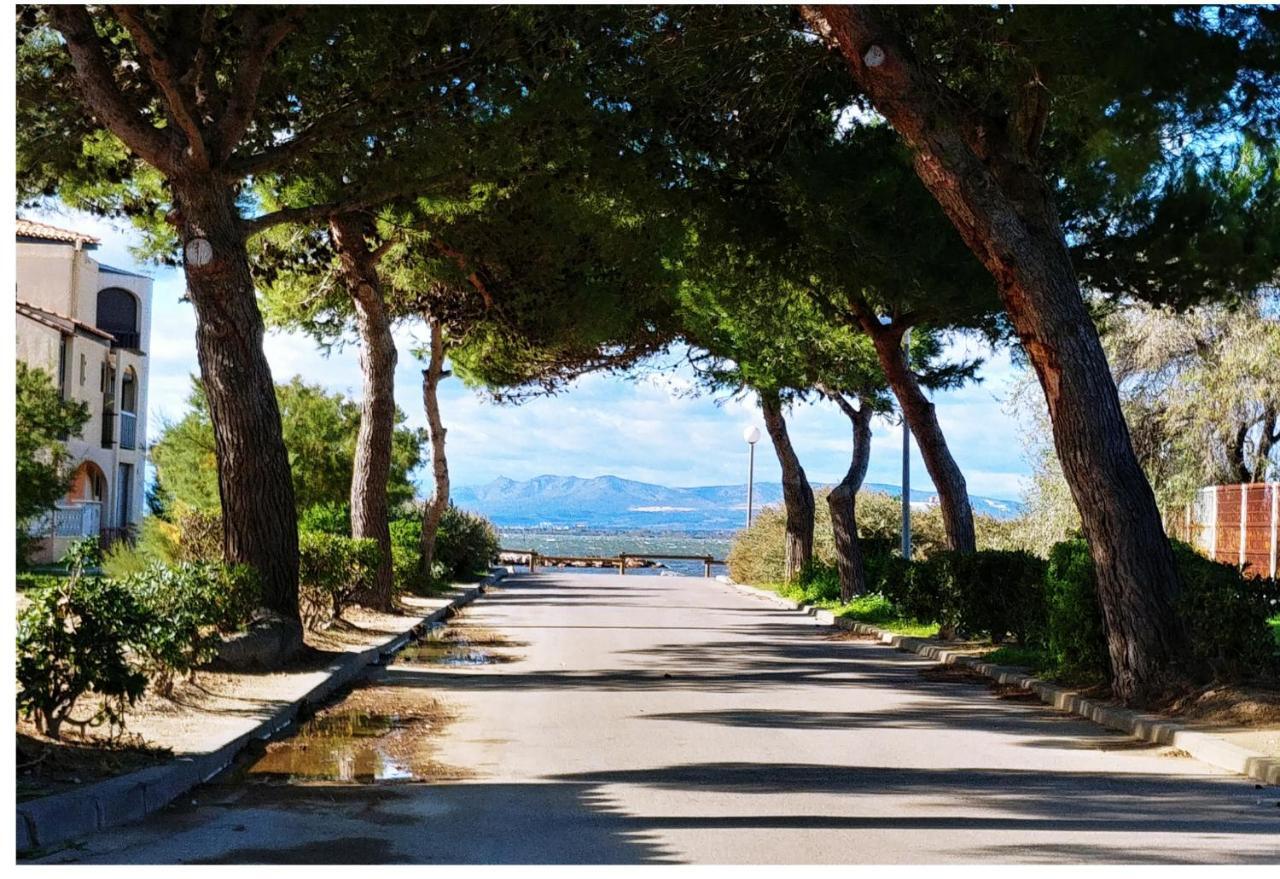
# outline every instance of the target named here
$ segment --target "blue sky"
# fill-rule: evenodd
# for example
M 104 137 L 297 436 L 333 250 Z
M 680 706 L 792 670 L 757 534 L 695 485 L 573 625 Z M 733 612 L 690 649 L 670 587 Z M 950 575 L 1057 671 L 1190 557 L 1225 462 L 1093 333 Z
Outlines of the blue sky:
M 494 405 L 453 379 L 441 385 L 441 403 L 448 434 L 451 476 L 456 485 L 481 484 L 499 476 L 522 479 L 548 473 L 589 477 L 607 474 L 676 486 L 744 483 L 747 454 L 741 431 L 751 423 L 762 427 L 755 399 L 733 400 L 696 395 L 691 370 L 677 366 L 668 370 L 649 369 L 635 378 L 588 376 L 561 394 L 515 406 Z M 976 340 L 956 339 L 954 351 L 986 356 L 981 383 L 935 396 L 939 418 L 973 495 L 1018 499 L 1030 471 L 1023 455 L 1020 425 L 1004 403 L 1022 373 L 1004 352 L 992 353 Z M 103 243 L 94 256 L 102 262 L 154 277 L 148 436 L 154 438 L 163 419 L 181 417 L 191 375 L 198 372 L 194 343 L 195 318 L 191 304 L 179 301 L 185 288 L 180 270 L 136 263 L 127 250 L 135 235 L 131 227 L 72 212 L 27 213 L 28 217 L 98 235 Z M 797 406 L 789 417 L 793 442 L 812 482 L 835 482 L 847 470 L 850 441 L 849 421 L 828 402 Z M 264 347 L 277 382 L 297 375 L 354 397 L 361 386 L 354 346 L 325 355 L 305 335 L 270 332 Z M 421 327 L 406 325 L 395 331 L 400 354 L 396 378 L 396 398 L 414 427 L 425 424 L 420 393 L 421 365 L 408 353 L 422 338 Z M 900 484 L 901 427 L 876 418 L 868 481 Z M 780 471 L 766 437 L 757 448 L 756 479 L 776 482 Z M 912 488 L 931 487 L 917 452 L 912 465 Z M 656 361 L 663 366 L 678 363 L 674 353 Z

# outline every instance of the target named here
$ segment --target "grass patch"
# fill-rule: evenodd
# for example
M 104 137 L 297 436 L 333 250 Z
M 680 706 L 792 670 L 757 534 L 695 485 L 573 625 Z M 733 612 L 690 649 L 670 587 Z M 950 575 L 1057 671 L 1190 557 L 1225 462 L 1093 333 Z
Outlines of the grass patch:
M 846 605 L 839 606 L 836 610 L 837 616 L 874 625 L 894 633 L 914 637 L 932 638 L 938 634 L 938 624 L 931 622 L 926 622 L 903 616 L 888 599 L 880 595 L 869 595 L 856 598 Z
M 817 597 L 806 587 L 793 583 L 765 583 L 761 587 L 788 599 L 819 608 L 831 610 L 836 616 L 873 625 L 893 633 L 913 637 L 931 638 L 937 635 L 938 627 L 937 623 L 921 621 L 902 615 L 887 598 L 878 594 L 861 596 L 846 604 L 836 600 Z

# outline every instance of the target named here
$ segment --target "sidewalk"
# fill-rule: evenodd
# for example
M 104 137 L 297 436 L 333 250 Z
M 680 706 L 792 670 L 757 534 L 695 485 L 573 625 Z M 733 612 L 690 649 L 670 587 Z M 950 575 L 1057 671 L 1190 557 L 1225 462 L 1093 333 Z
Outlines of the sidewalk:
M 322 667 L 267 673 L 199 672 L 195 681 L 176 687 L 171 700 L 149 695 L 127 716 L 128 730 L 152 745 L 171 749 L 175 758 L 163 764 L 17 804 L 16 850 L 20 853 L 56 845 L 99 830 L 135 821 L 157 810 L 224 769 L 250 740 L 268 738 L 293 721 L 301 706 L 322 702 L 385 656 L 401 649 L 420 629 L 479 597 L 487 586 L 500 581 L 507 572 L 500 569 L 475 586 L 458 587 L 437 597 L 404 596 L 405 614 L 386 614 L 359 610 L 351 614 L 350 626 L 307 635 L 307 645 L 322 652 Z
M 901 651 L 915 653 L 943 664 L 968 668 L 998 683 L 1033 691 L 1045 703 L 1145 741 L 1181 749 L 1197 760 L 1272 785 L 1280 784 L 1280 729 L 1268 727 L 1226 728 L 1122 708 L 1082 696 L 1076 691 L 1035 678 L 1024 669 L 994 664 L 940 641 L 899 635 L 868 624 L 837 617 L 830 611 L 801 604 L 766 590 L 717 578 L 719 582 L 744 594 L 807 613 L 820 623 L 872 636 Z

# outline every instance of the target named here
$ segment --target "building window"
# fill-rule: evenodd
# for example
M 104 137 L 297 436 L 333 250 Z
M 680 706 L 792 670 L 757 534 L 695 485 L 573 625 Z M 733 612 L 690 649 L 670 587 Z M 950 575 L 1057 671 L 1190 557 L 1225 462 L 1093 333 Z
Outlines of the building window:
M 135 371 L 132 366 L 126 367 L 121 380 L 120 427 L 119 445 L 123 449 L 131 450 L 136 448 L 137 398 L 138 383 Z
M 63 335 L 61 339 L 59 350 L 58 386 L 60 398 L 69 399 L 70 369 L 70 355 L 71 337 Z
M 112 334 L 115 339 L 114 346 L 137 350 L 140 345 L 140 337 L 138 329 L 138 317 L 139 307 L 137 298 L 129 291 L 119 288 L 106 288 L 97 294 L 97 312 L 96 327 Z
M 86 377 L 87 359 L 85 354 L 81 352 L 79 362 L 79 384 L 82 388 L 86 382 Z
M 101 365 L 101 376 L 100 383 L 102 394 L 103 415 L 102 430 L 102 446 L 107 449 L 115 443 L 115 416 L 116 410 L 115 387 L 115 369 L 110 363 L 104 361 Z

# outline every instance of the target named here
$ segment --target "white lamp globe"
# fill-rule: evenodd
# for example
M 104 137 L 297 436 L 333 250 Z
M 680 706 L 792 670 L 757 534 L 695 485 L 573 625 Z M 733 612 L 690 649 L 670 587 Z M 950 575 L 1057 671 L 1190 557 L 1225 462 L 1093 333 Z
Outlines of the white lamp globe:
M 761 435 L 758 427 L 752 425 L 745 429 L 743 433 L 743 437 L 746 442 L 750 444 L 754 444 L 759 440 Z

